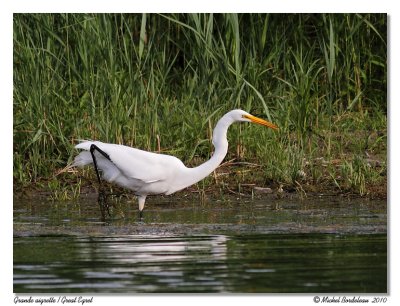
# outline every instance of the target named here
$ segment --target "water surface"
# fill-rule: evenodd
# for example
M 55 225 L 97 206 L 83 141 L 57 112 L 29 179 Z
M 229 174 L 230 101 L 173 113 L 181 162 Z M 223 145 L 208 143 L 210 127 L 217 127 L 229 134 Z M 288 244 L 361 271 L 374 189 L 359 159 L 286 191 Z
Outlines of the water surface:
M 149 293 L 156 292 L 215 293 L 312 293 L 316 292 L 347 293 L 387 293 L 386 203 L 361 200 L 349 201 L 336 198 L 315 199 L 301 202 L 288 200 L 274 201 L 257 201 L 218 202 L 196 205 L 191 202 L 162 201 L 148 205 L 143 221 L 138 220 L 136 206 L 122 201 L 113 208 L 111 220 L 101 221 L 96 201 L 90 198 L 86 201 L 74 202 L 26 201 L 14 200 L 14 292 L 21 293 L 81 292 L 86 293 Z

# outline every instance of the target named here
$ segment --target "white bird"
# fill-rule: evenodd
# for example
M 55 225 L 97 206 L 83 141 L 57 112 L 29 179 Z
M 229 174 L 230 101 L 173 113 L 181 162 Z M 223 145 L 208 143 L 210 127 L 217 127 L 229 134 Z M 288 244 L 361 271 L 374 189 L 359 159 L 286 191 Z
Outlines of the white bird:
M 211 158 L 203 164 L 193 168 L 186 167 L 181 160 L 173 156 L 149 152 L 134 148 L 122 145 L 105 143 L 97 141 L 84 141 L 75 146 L 75 148 L 85 150 L 76 157 L 72 166 L 85 166 L 93 163 L 100 183 L 100 177 L 97 168 L 101 170 L 103 179 L 110 182 L 133 191 L 138 198 L 140 214 L 144 208 L 146 197 L 150 195 L 162 194 L 169 195 L 183 189 L 200 181 L 214 171 L 220 164 L 226 155 L 228 150 L 227 131 L 230 125 L 235 122 L 253 122 L 274 129 L 279 129 L 276 125 L 265 120 L 256 117 L 242 110 L 237 109 L 226 113 L 218 122 L 213 132 L 213 136 L 212 140 L 215 150 Z

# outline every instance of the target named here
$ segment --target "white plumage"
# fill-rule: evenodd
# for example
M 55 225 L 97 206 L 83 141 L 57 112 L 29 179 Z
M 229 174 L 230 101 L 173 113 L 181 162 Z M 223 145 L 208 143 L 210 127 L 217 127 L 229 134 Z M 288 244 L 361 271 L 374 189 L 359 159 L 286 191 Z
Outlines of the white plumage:
M 215 147 L 214 153 L 211 159 L 197 167 L 191 168 L 186 167 L 178 158 L 169 155 L 153 153 L 122 145 L 112 144 L 95 141 L 85 141 L 78 144 L 75 148 L 85 150 L 75 157 L 73 165 L 81 167 L 87 165 L 92 164 L 93 160 L 90 151 L 92 143 L 108 155 L 110 160 L 96 150 L 94 152 L 97 162 L 98 169 L 102 170 L 102 178 L 107 181 L 128 189 L 133 191 L 139 197 L 139 210 L 143 211 L 145 200 L 147 195 L 163 194 L 168 195 L 185 188 L 199 181 L 207 176 L 215 170 L 225 157 L 228 149 L 228 144 L 226 135 L 229 126 L 236 121 L 251 122 L 257 123 L 277 130 L 277 126 L 265 120 L 255 117 L 244 111 L 240 110 L 233 110 L 224 115 L 218 122 L 213 133 L 213 143 Z

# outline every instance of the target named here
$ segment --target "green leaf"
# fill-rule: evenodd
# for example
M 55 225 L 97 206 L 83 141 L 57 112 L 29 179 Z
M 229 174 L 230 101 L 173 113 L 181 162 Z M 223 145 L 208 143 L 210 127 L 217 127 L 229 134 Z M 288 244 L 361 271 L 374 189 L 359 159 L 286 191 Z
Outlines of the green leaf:
M 141 60 L 144 48 L 144 43 L 146 39 L 146 13 L 144 13 L 142 14 L 141 29 L 140 33 L 139 50 L 139 60 Z

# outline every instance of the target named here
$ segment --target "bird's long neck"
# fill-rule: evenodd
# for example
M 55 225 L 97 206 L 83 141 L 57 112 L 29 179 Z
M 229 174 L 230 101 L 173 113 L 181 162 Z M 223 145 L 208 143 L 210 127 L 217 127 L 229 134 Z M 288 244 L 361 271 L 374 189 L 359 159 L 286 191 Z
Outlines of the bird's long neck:
M 207 176 L 215 170 L 221 163 L 225 157 L 228 150 L 227 131 L 230 125 L 234 122 L 232 118 L 226 114 L 218 122 L 213 132 L 213 144 L 215 148 L 214 152 L 212 156 L 209 160 L 202 164 L 194 168 L 188 169 L 188 174 L 191 182 L 187 181 L 187 186 L 191 185 L 201 180 Z

